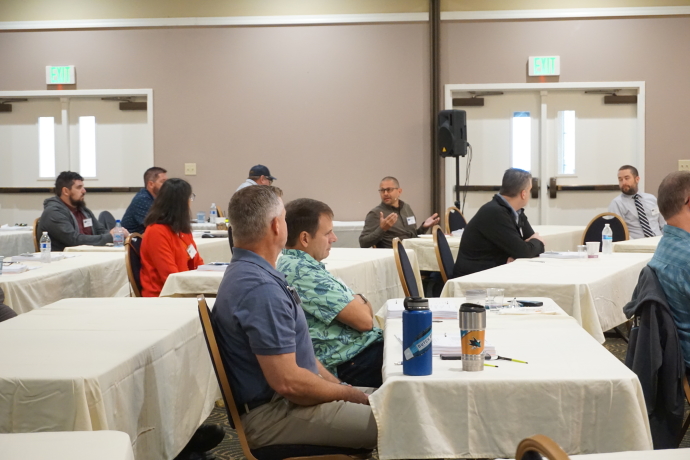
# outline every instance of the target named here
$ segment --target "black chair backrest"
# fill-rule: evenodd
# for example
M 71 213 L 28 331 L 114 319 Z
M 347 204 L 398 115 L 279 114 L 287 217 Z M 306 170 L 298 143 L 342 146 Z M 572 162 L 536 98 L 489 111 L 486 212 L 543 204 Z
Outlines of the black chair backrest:
M 99 214 L 98 220 L 106 229 L 110 230 L 116 226 L 116 220 L 112 214 L 108 211 L 104 211 Z
M 454 266 L 454 259 L 449 245 L 444 233 L 439 226 L 434 226 L 434 239 L 438 249 L 438 254 L 440 261 L 439 266 L 445 282 L 452 277 Z
M 590 221 L 583 234 L 583 239 L 581 244 L 585 244 L 588 242 L 600 241 L 600 252 L 601 248 L 602 232 L 605 227 L 605 224 L 609 224 L 613 234 L 613 242 L 629 240 L 629 234 L 627 226 L 621 217 L 613 213 L 602 213 Z
M 406 296 L 420 297 L 420 295 L 416 278 L 410 260 L 401 241 L 394 241 L 393 245 L 399 260 L 404 282 L 407 288 Z
M 448 218 L 448 223 L 450 232 L 466 228 L 467 223 L 464 217 L 460 211 L 457 208 L 453 207 L 449 209 L 447 220 Z
M 135 285 L 138 290 L 137 297 L 141 296 L 142 286 L 141 288 L 140 274 L 142 265 L 141 260 L 140 252 L 142 241 L 142 234 L 134 233 L 128 237 L 126 246 L 127 256 L 127 261 Z

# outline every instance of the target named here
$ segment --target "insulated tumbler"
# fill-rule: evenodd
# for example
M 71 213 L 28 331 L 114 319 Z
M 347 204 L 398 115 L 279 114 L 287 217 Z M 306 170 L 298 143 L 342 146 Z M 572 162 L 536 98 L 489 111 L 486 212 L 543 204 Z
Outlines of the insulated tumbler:
M 418 297 L 408 297 L 404 299 L 404 306 L 405 310 L 402 315 L 403 327 L 403 374 L 414 376 L 432 375 L 432 312 L 429 310 L 428 299 Z
M 459 323 L 461 334 L 462 359 L 463 371 L 483 371 L 484 367 L 484 349 L 485 345 L 484 340 L 486 324 L 486 311 L 484 306 L 469 303 L 465 303 L 460 306 Z

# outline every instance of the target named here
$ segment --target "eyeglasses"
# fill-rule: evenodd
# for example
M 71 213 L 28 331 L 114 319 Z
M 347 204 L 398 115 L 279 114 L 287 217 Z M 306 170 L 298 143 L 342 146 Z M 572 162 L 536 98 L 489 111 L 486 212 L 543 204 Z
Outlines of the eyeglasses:
M 383 188 L 378 190 L 378 192 L 382 194 L 385 193 L 390 193 L 395 190 L 399 189 L 399 187 L 394 187 L 396 188 Z
M 196 196 L 193 192 L 190 198 L 190 201 L 194 201 Z

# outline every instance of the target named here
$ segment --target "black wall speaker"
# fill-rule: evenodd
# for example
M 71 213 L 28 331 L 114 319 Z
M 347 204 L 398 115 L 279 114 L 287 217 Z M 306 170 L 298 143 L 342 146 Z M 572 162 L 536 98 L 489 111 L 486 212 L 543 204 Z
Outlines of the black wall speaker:
M 438 113 L 438 125 L 439 153 L 441 157 L 464 157 L 467 153 L 467 141 L 466 112 L 463 110 L 445 110 Z

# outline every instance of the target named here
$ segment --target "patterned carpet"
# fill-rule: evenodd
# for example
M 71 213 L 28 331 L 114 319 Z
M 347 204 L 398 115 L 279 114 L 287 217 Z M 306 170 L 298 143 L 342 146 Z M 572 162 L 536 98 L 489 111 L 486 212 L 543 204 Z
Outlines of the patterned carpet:
M 245 458 L 242 452 L 236 432 L 229 426 L 226 414 L 225 409 L 217 406 L 207 420 L 207 423 L 216 423 L 221 425 L 225 428 L 226 436 L 219 446 L 212 450 L 212 452 L 218 460 L 240 460 Z M 607 336 L 604 346 L 620 360 L 624 361 L 627 347 L 627 343 L 621 339 Z M 690 429 L 684 439 L 680 447 L 690 447 Z M 686 404 L 686 414 L 690 411 L 690 407 Z M 377 460 L 377 454 L 373 457 Z

